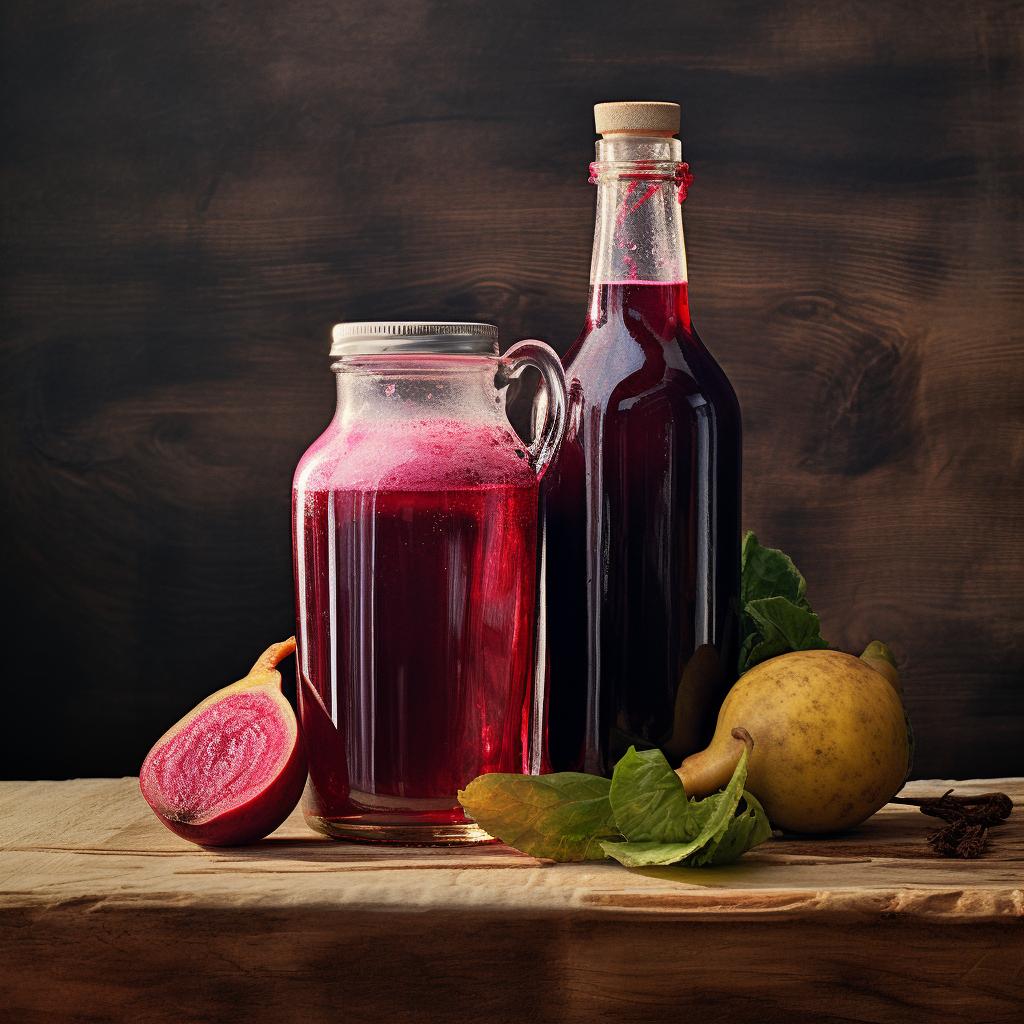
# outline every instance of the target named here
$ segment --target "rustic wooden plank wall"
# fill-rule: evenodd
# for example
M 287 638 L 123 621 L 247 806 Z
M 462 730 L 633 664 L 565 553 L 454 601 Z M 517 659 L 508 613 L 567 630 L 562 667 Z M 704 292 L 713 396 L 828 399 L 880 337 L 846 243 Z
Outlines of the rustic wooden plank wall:
M 852 649 L 879 634 L 899 650 L 919 739 L 918 775 L 966 777 L 1019 773 L 1024 683 L 1022 223 L 1022 4 L 996 1 L 591 3 L 253 0 L 243 3 L 14 0 L 4 5 L 2 421 L 7 734 L 1 757 L 7 777 L 128 774 L 165 725 L 212 687 L 242 674 L 258 650 L 292 630 L 288 504 L 291 466 L 333 408 L 325 345 L 336 319 L 425 316 L 495 319 L 507 340 L 538 334 L 564 350 L 582 321 L 594 198 L 585 177 L 592 144 L 591 103 L 602 98 L 673 98 L 683 103 L 685 147 L 698 178 L 686 208 L 694 315 L 738 389 L 746 421 L 745 522 L 798 559 L 832 641 Z

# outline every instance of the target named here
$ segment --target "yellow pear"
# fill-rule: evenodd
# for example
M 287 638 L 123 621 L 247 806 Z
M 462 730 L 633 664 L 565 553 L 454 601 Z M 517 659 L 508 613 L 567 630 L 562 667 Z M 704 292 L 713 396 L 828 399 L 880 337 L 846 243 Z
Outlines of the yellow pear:
M 773 826 L 787 832 L 816 833 L 839 831 L 863 822 L 900 790 L 909 769 L 910 743 L 896 670 L 887 647 L 877 641 L 868 646 L 862 659 L 833 650 L 794 651 L 759 664 L 740 678 L 723 701 L 713 739 L 706 749 L 685 759 L 677 771 L 689 796 L 702 797 L 725 787 L 748 740 L 752 739 L 746 787 L 762 804 Z

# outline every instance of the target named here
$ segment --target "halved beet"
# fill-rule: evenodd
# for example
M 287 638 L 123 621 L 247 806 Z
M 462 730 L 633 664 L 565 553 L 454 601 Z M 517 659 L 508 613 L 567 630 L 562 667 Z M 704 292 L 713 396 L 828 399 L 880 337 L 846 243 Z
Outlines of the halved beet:
M 151 749 L 140 770 L 140 788 L 148 803 L 168 829 L 196 844 L 211 846 L 241 845 L 259 840 L 278 827 L 298 803 L 307 776 L 305 755 L 294 712 L 281 691 L 281 675 L 276 666 L 295 650 L 295 637 L 267 648 L 245 678 L 212 694 L 165 733 Z

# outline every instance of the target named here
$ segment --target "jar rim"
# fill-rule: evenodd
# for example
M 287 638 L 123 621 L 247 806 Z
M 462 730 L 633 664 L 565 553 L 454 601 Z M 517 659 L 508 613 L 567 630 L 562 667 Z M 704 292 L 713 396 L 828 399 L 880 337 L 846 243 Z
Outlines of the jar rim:
M 417 353 L 424 354 L 451 354 L 455 353 L 498 355 L 498 327 L 489 323 L 442 321 L 359 321 L 335 324 L 332 333 L 331 358 L 364 355 Z

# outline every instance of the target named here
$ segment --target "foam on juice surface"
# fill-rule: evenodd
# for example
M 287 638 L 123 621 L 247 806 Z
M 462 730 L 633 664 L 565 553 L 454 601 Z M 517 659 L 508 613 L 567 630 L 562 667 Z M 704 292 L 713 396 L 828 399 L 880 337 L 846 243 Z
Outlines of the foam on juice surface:
M 329 488 L 390 490 L 443 490 L 472 487 L 536 485 L 537 479 L 522 441 L 502 425 L 473 424 L 443 419 L 427 419 L 372 425 L 348 425 L 342 432 L 333 423 L 304 457 L 296 473 L 296 485 L 308 491 Z

